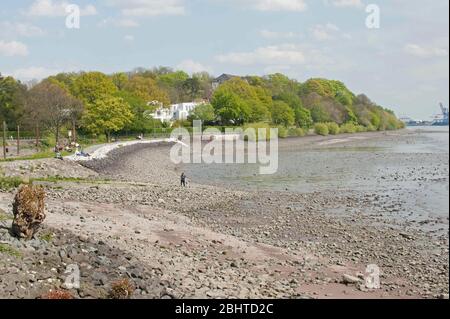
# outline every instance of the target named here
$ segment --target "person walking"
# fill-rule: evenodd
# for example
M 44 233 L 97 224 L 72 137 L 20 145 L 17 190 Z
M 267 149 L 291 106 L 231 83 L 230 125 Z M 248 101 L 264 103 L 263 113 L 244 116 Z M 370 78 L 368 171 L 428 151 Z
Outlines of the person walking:
M 186 182 L 187 178 L 184 172 L 181 174 L 181 185 L 182 187 L 186 187 L 187 186 Z

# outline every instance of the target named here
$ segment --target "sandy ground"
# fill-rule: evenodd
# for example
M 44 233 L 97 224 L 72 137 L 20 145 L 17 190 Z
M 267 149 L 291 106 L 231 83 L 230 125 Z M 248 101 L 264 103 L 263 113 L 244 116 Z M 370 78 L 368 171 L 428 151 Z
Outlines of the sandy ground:
M 138 145 L 113 151 L 108 159 L 85 164 L 88 168 L 73 164 L 72 174 L 89 179 L 75 183 L 43 183 L 48 195 L 46 228 L 69 233 L 94 243 L 101 243 L 130 255 L 155 273 L 159 282 L 167 282 L 163 293 L 178 298 L 448 298 L 448 234 L 430 234 L 419 229 L 404 229 L 376 222 L 360 211 L 374 207 L 374 197 L 363 192 L 310 192 L 264 191 L 240 190 L 192 183 L 185 189 L 178 186 L 179 175 L 183 168 L 172 164 L 168 157 L 169 145 L 149 146 Z M 305 147 L 331 144 L 345 147 L 359 139 L 383 138 L 383 134 L 365 134 L 352 138 L 343 137 L 337 142 L 334 138 L 314 137 L 287 142 Z M 377 289 L 366 288 L 366 266 L 376 264 L 381 270 L 381 287 Z M 7 215 L 10 211 L 14 192 L 0 192 L 0 207 Z M 330 210 L 347 212 L 330 216 Z M 100 282 L 96 288 L 100 289 L 108 283 Z M 89 178 L 84 172 L 96 171 Z M 13 297 L 18 292 L 12 291 L 8 296 Z M 152 297 L 142 289 L 143 296 Z M 4 233 L 3 242 L 10 240 Z M 50 252 L 54 246 L 45 246 Z M 9 167 L 3 167 L 4 171 L 9 172 Z

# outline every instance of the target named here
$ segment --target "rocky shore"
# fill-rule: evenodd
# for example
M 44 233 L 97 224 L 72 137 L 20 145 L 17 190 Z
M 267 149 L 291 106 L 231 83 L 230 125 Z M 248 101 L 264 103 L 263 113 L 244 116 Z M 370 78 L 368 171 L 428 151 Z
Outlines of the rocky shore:
M 179 188 L 178 179 L 183 167 L 172 164 L 168 157 L 169 145 L 137 145 L 115 150 L 106 159 L 79 164 L 64 162 L 64 171 L 70 171 L 71 177 L 79 177 L 79 181 L 56 180 L 39 182 L 47 192 L 47 221 L 34 240 L 22 243 L 9 235 L 11 205 L 15 190 L 0 191 L 0 298 L 38 298 L 50 290 L 63 289 L 67 265 L 79 265 L 81 273 L 81 288 L 69 290 L 75 298 L 106 298 L 113 282 L 126 278 L 135 288 L 132 298 L 448 298 L 448 256 L 449 252 L 448 233 L 428 233 L 418 229 L 388 224 L 380 217 L 360 213 L 366 210 L 374 211 L 375 206 L 380 212 L 387 207 L 378 204 L 386 200 L 363 191 L 326 192 L 252 191 L 190 183 L 189 188 Z M 376 265 L 380 270 L 381 288 L 373 289 L 366 283 L 370 273 L 366 272 L 368 265 Z M 22 163 L 22 168 L 1 166 L 6 176 L 21 176 L 32 173 L 23 167 L 34 167 L 34 163 Z M 321 139 L 309 142 L 313 144 L 326 142 Z M 63 172 L 51 172 L 55 175 L 64 176 Z

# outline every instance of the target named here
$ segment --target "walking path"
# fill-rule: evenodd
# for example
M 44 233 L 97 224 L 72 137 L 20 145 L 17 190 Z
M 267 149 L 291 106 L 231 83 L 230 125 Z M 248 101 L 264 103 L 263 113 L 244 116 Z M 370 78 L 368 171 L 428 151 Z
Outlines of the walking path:
M 179 142 L 175 139 L 169 138 L 163 139 L 141 140 L 123 142 L 119 142 L 104 144 L 94 145 L 87 148 L 83 151 L 91 155 L 88 157 L 74 155 L 76 154 L 65 157 L 65 159 L 75 161 L 88 161 L 96 159 L 102 159 L 107 157 L 108 153 L 116 149 L 123 147 L 139 144 L 146 144 L 169 143 L 174 143 Z

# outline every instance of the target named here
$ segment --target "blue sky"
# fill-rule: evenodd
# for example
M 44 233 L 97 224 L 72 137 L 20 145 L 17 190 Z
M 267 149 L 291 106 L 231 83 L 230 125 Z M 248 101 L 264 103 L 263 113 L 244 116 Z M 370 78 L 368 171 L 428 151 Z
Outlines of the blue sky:
M 131 70 L 137 67 L 170 66 L 192 72 L 205 70 L 217 75 L 228 73 L 240 75 L 282 72 L 301 81 L 316 76 L 342 80 L 356 93 L 363 92 L 380 104 L 394 109 L 399 114 L 425 119 L 438 112 L 438 102 L 449 103 L 449 0 L 443 0 L 239 0 L 16 0 L 0 2 L 0 72 L 17 77 L 25 81 L 64 71 L 97 70 L 108 73 Z M 66 18 L 65 7 L 69 4 L 77 4 L 81 9 L 81 29 L 68 29 L 65 25 Z M 366 6 L 377 3 L 381 11 L 380 29 L 366 28 Z

